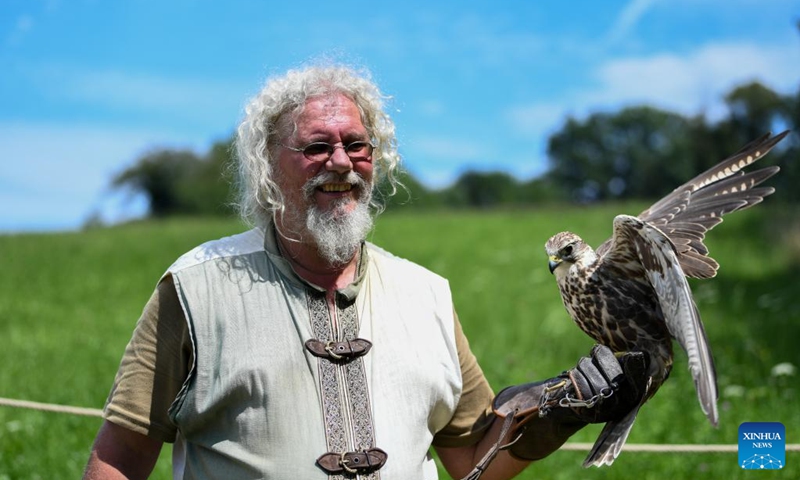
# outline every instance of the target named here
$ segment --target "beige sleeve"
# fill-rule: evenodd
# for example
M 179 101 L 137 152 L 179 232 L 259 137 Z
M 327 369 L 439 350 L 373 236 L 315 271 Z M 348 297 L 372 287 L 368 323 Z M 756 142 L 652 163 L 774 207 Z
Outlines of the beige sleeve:
M 438 447 L 457 447 L 471 445 L 481 439 L 491 424 L 493 419 L 491 404 L 494 394 L 480 367 L 470 349 L 468 340 L 464 334 L 459 320 L 454 311 L 455 323 L 455 337 L 462 377 L 462 395 L 450 423 L 434 436 L 432 444 Z
M 174 442 L 177 430 L 168 415 L 168 409 L 178 394 L 187 377 L 193 358 L 191 343 L 187 324 L 171 276 L 167 276 L 159 284 L 145 307 L 125 351 L 111 391 L 104 408 L 104 418 L 113 423 L 165 442 Z

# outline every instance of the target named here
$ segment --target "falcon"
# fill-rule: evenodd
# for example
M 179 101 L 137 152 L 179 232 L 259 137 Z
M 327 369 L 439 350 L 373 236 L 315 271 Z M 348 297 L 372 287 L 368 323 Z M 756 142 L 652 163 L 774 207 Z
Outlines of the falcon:
M 789 131 L 773 136 L 767 134 L 748 144 L 738 152 L 679 187 L 637 216 L 617 215 L 613 223 L 613 236 L 594 250 L 573 232 L 562 232 L 551 237 L 545 245 L 550 271 L 554 274 L 566 309 L 577 325 L 594 340 L 618 353 L 640 351 L 648 353 L 651 358 L 647 391 L 638 406 L 620 420 L 607 422 L 584 462 L 583 467 L 611 465 L 619 454 L 628 436 L 640 407 L 653 396 L 668 377 L 673 365 L 673 338 L 688 355 L 688 362 L 702 410 L 715 428 L 718 422 L 716 373 L 710 347 L 686 277 L 706 279 L 714 277 L 719 266 L 703 242 L 705 233 L 721 222 L 723 215 L 755 205 L 774 192 L 774 187 L 758 186 L 779 171 L 779 167 L 772 166 L 746 173 L 744 169 L 765 156 Z

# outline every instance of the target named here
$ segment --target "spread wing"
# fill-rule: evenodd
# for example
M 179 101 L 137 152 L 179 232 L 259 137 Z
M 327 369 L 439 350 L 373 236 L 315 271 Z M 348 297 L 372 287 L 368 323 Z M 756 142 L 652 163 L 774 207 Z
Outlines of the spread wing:
M 669 237 L 652 225 L 635 217 L 620 214 L 614 221 L 614 234 L 607 258 L 629 258 L 634 254 L 630 250 L 635 248 L 635 255 L 641 263 L 646 276 L 657 295 L 669 332 L 687 353 L 689 368 L 693 377 L 702 409 L 713 425 L 717 426 L 718 414 L 716 405 L 717 395 L 716 376 L 713 361 L 707 339 L 685 275 L 680 265 L 677 252 Z
M 719 264 L 708 256 L 708 250 L 703 241 L 705 233 L 721 222 L 723 215 L 755 205 L 774 192 L 774 188 L 757 186 L 779 171 L 779 167 L 773 166 L 746 173 L 742 170 L 765 156 L 789 131 L 773 136 L 767 134 L 748 144 L 738 152 L 684 184 L 640 214 L 639 218 L 654 225 L 670 238 L 677 249 L 681 265 L 686 275 L 695 278 L 709 278 L 715 276 Z
M 723 215 L 755 205 L 774 192 L 774 187 L 757 187 L 779 171 L 779 167 L 773 166 L 746 173 L 742 170 L 763 157 L 790 132 L 786 131 L 776 136 L 767 134 L 746 145 L 740 151 L 682 185 L 640 214 L 639 218 L 659 228 L 674 243 L 684 275 L 695 278 L 709 278 L 714 277 L 719 266 L 714 259 L 708 256 L 708 250 L 704 243 L 705 233 L 721 222 Z M 596 250 L 601 256 L 610 246 L 609 240 Z

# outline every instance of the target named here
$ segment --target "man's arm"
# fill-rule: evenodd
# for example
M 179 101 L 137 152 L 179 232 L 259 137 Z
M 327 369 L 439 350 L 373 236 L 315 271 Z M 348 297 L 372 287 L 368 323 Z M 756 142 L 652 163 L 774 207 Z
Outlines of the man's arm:
M 104 412 L 105 421 L 98 432 L 83 479 L 110 479 L 147 478 L 154 466 L 164 442 L 175 441 L 176 428 L 169 418 L 168 409 L 176 397 L 187 376 L 193 357 L 188 329 L 171 276 L 167 276 L 160 282 L 144 309 L 124 354 Z
M 618 359 L 609 348 L 597 345 L 593 348 L 589 357 L 583 357 L 576 367 L 552 379 L 506 388 L 497 395 L 492 403 L 494 418 L 487 434 L 472 448 L 467 447 L 451 449 L 436 448 L 443 463 L 452 476 L 460 479 L 470 473 L 470 478 L 511 479 L 532 461 L 543 458 L 559 448 L 573 434 L 589 423 L 604 423 L 624 416 L 640 403 L 646 391 L 649 357 L 641 352 L 629 352 Z M 478 466 L 487 451 L 495 446 L 510 444 L 512 438 L 514 442 L 507 451 L 502 451 L 492 460 L 488 458 L 489 468 L 483 463 L 472 471 L 468 469 Z M 497 442 L 505 420 L 509 432 L 501 443 Z
M 442 447 L 434 447 L 440 460 L 451 477 L 458 479 L 464 478 L 483 457 L 487 451 L 495 445 L 501 432 L 503 420 L 496 417 L 484 437 L 476 444 L 468 446 L 450 448 Z M 496 458 L 490 463 L 489 467 L 480 478 L 483 480 L 492 480 L 511 479 L 523 470 L 531 462 L 515 459 L 505 450 L 499 452 Z M 502 443 L 508 443 L 508 436 Z
M 455 328 L 455 339 L 463 381 L 463 390 L 456 413 L 448 426 L 434 438 L 434 448 L 447 471 L 453 478 L 460 479 L 469 474 L 487 452 L 496 444 L 502 429 L 503 419 L 487 413 L 487 405 L 491 403 L 494 394 L 469 347 L 469 343 L 454 310 Z M 527 466 L 530 462 L 514 458 L 506 451 L 501 451 L 490 465 L 490 469 L 480 478 L 485 479 L 507 479 L 513 477 Z M 478 431 L 482 431 L 483 435 L 480 440 L 474 439 L 470 445 L 459 445 L 452 441 L 453 437 L 471 436 Z M 508 443 L 508 433 L 502 444 Z M 442 436 L 446 437 L 446 441 L 442 441 Z
M 163 442 L 114 424 L 105 420 L 99 431 L 91 452 L 89 460 L 83 476 L 83 480 L 111 480 L 134 479 L 146 479 L 152 471 L 159 456 Z

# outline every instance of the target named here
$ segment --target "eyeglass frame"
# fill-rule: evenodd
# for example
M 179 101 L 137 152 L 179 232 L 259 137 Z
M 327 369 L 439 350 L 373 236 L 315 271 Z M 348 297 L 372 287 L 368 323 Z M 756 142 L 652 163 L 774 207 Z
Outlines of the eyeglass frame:
M 309 160 L 314 162 L 323 163 L 331 159 L 337 148 L 341 148 L 351 161 L 367 161 L 372 162 L 371 158 L 375 148 L 375 145 L 369 141 L 365 140 L 357 140 L 345 145 L 341 143 L 335 144 L 331 144 L 327 142 L 311 142 L 302 147 L 294 147 L 279 143 L 278 145 L 293 151 L 301 153 Z M 310 158 L 305 152 L 306 149 L 313 145 L 327 145 L 329 148 L 328 156 L 323 160 L 317 160 Z M 365 157 L 353 157 L 349 155 L 347 149 L 353 145 L 362 143 L 370 147 L 369 155 Z

